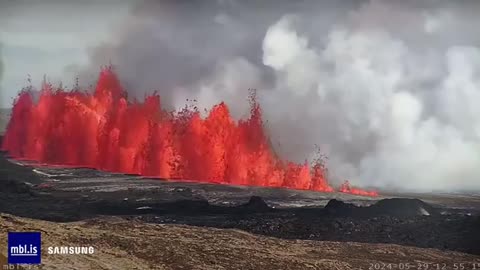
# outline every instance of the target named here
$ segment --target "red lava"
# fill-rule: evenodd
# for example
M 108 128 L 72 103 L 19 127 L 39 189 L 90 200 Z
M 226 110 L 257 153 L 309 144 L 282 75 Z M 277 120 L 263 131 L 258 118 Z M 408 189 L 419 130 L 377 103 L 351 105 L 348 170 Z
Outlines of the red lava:
M 185 179 L 201 182 L 286 188 L 327 192 L 335 191 L 326 180 L 326 169 L 321 159 L 311 164 L 307 162 L 300 164 L 282 159 L 275 155 L 268 137 L 264 131 L 261 109 L 252 91 L 250 99 L 251 105 L 250 116 L 246 119 L 236 121 L 230 115 L 228 106 L 223 102 L 211 108 L 207 116 L 203 118 L 196 107 L 186 107 L 178 112 L 169 112 L 162 108 L 160 96 L 155 93 L 145 98 L 143 102 L 129 102 L 113 69 L 109 67 L 101 70 L 94 94 L 77 90 L 73 91 L 66 91 L 44 84 L 35 102 L 31 91 L 23 91 L 16 100 L 3 142 L 2 149 L 8 151 L 12 157 L 33 160 L 41 163 L 79 166 L 108 171 L 172 179 Z M 377 196 L 376 192 L 352 188 L 347 181 L 338 191 L 360 195 Z

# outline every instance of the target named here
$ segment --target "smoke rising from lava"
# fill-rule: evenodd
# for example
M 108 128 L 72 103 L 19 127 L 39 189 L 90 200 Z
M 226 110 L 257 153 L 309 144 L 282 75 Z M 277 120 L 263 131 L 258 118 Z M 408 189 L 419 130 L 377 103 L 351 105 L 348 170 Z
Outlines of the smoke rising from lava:
M 0 41 L 0 101 L 4 98 L 5 98 L 3 93 L 2 86 L 2 82 L 4 71 L 4 66 L 3 57 L 2 44 Z M 1 101 L 0 103 L 1 105 Z
M 476 27 L 480 22 L 475 13 L 480 9 L 480 3 L 473 1 L 341 1 L 243 1 L 152 1 L 137 3 L 126 23 L 117 28 L 116 38 L 93 49 L 90 66 L 79 72 L 81 82 L 96 75 L 98 66 L 113 63 L 131 96 L 142 98 L 146 93 L 133 90 L 158 90 L 164 103 L 176 108 L 183 107 L 186 99 L 196 99 L 201 107 L 208 107 L 221 101 L 228 103 L 233 115 L 239 117 L 248 112 L 247 89 L 257 88 L 268 131 L 279 155 L 299 161 L 314 153 L 314 145 L 319 145 L 329 158 L 328 167 L 335 180 L 351 179 L 357 185 L 423 191 L 480 189 L 480 81 L 480 36 Z

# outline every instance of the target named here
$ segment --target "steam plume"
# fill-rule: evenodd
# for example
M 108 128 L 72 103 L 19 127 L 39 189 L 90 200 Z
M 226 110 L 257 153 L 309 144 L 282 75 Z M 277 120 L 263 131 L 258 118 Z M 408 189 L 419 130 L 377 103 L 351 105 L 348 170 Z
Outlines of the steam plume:
M 3 57 L 2 50 L 2 44 L 0 41 L 0 101 L 4 99 L 2 98 L 6 98 L 2 95 L 4 95 L 2 88 L 2 84 L 4 69 Z M 0 104 L 2 104 L 1 101 Z
M 186 98 L 197 99 L 202 108 L 223 100 L 231 106 L 234 114 L 240 116 L 247 111 L 247 88 L 257 88 L 269 132 L 280 155 L 299 161 L 312 156 L 315 143 L 329 156 L 329 168 L 334 179 L 350 179 L 353 183 L 366 186 L 424 191 L 480 189 L 480 36 L 476 27 L 480 22 L 475 13 L 480 7 L 477 1 L 341 1 L 272 1 L 142 1 L 132 12 L 130 20 L 121 26 L 116 39 L 92 50 L 91 66 L 80 72 L 82 80 L 110 61 L 115 64 L 131 95 L 140 98 L 146 93 L 137 90 L 159 90 L 163 101 L 173 108 L 182 106 Z

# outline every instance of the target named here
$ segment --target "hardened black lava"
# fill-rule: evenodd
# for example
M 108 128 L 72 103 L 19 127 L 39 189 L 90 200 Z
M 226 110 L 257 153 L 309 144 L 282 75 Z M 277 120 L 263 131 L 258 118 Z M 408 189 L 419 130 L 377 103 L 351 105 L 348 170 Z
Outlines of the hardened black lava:
M 186 183 L 177 183 L 158 180 L 127 179 L 117 185 L 116 175 L 107 175 L 93 170 L 83 169 L 72 170 L 55 176 L 33 172 L 31 167 L 15 164 L 7 160 L 4 155 L 0 155 L 0 212 L 26 217 L 61 222 L 82 220 L 101 215 L 114 215 L 146 222 L 183 224 L 206 227 L 241 229 L 253 233 L 282 238 L 379 243 L 390 243 L 413 246 L 452 250 L 475 254 L 480 254 L 480 218 L 477 208 L 470 211 L 429 204 L 419 199 L 383 199 L 376 201 L 365 201 L 363 207 L 344 202 L 344 200 L 356 201 L 345 196 L 342 200 L 326 200 L 326 206 L 279 206 L 298 198 L 298 194 L 280 189 L 259 189 Z M 154 188 L 141 188 L 142 185 L 133 186 L 142 181 Z M 86 180 L 99 182 L 96 187 L 92 189 L 92 182 L 81 182 Z M 129 188 L 117 188 L 120 186 L 133 185 Z M 80 174 L 86 174 L 89 176 L 81 179 Z

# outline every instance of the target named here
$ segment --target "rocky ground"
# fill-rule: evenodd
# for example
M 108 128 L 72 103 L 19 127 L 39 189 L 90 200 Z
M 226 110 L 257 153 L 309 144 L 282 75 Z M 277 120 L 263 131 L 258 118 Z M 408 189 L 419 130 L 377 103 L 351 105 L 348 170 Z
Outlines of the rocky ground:
M 207 270 L 216 269 L 355 269 L 398 269 L 404 267 L 412 269 L 434 269 L 438 265 L 442 269 L 455 269 L 463 265 L 463 269 L 472 269 L 480 265 L 480 257 L 456 252 L 417 248 L 388 244 L 364 244 L 348 242 L 328 242 L 301 240 L 286 240 L 256 235 L 233 229 L 225 229 L 203 228 L 179 225 L 149 224 L 137 219 L 129 220 L 116 217 L 101 217 L 73 223 L 57 223 L 16 217 L 3 214 L 0 218 L 0 243 L 6 243 L 5 235 L 7 231 L 42 231 L 43 254 L 42 259 L 44 269 L 203 269 Z M 91 255 L 48 255 L 45 247 L 62 245 L 75 246 L 95 246 L 95 253 Z
M 101 175 L 102 173 L 81 168 L 73 174 L 66 174 L 64 169 L 61 174 L 53 175 L 53 171 L 38 168 L 33 171 L 31 167 L 14 164 L 5 159 L 0 158 L 0 184 L 2 196 L 0 196 L 0 212 L 26 217 L 61 222 L 68 222 L 94 218 L 100 215 L 119 216 L 130 219 L 141 220 L 148 223 L 192 225 L 200 227 L 240 229 L 252 233 L 287 239 L 303 239 L 329 241 L 349 241 L 369 243 L 388 243 L 465 252 L 480 255 L 480 219 L 477 208 L 452 208 L 449 202 L 445 204 L 429 204 L 417 199 L 410 199 L 360 198 L 342 195 L 344 200 L 348 199 L 356 204 L 347 204 L 337 200 L 327 200 L 329 194 L 321 194 L 317 201 L 324 201 L 326 206 L 311 206 L 312 194 L 303 194 L 294 191 L 238 188 L 234 187 L 183 183 L 173 183 L 157 180 L 145 180 L 118 175 Z M 471 197 L 471 205 L 478 207 L 477 197 Z M 292 207 L 292 201 L 296 204 L 305 203 L 305 207 Z M 16 179 L 28 179 L 27 183 L 22 183 Z M 459 200 L 462 205 L 466 204 L 465 198 Z M 282 206 L 280 202 L 283 198 L 286 206 Z M 227 195 L 235 193 L 237 197 Z M 227 204 L 228 199 L 234 203 Z

